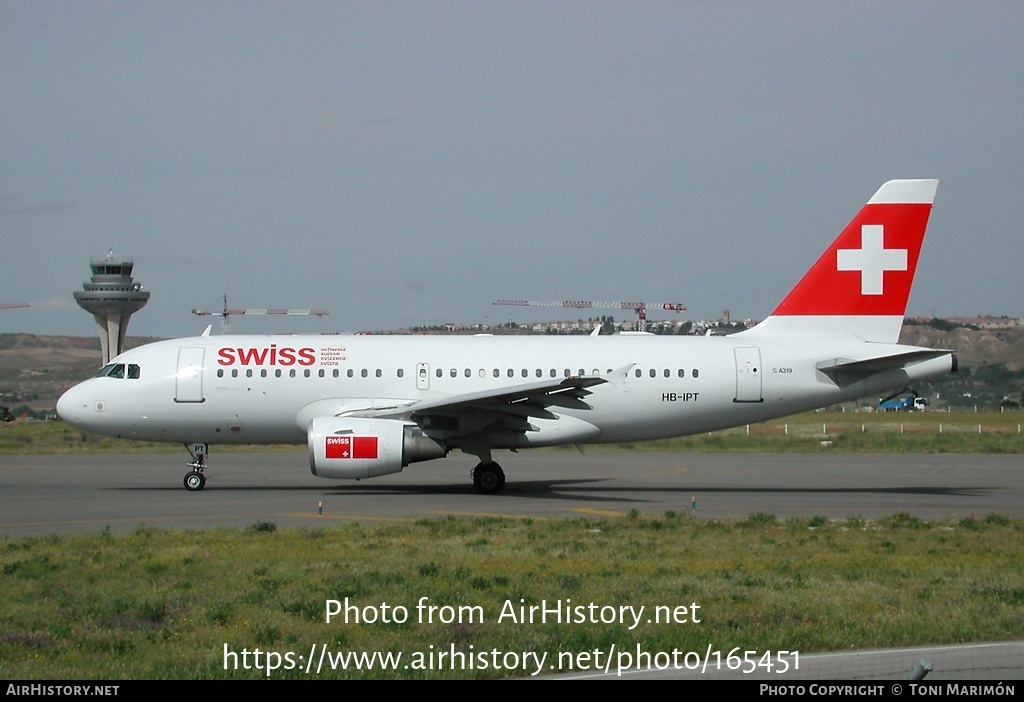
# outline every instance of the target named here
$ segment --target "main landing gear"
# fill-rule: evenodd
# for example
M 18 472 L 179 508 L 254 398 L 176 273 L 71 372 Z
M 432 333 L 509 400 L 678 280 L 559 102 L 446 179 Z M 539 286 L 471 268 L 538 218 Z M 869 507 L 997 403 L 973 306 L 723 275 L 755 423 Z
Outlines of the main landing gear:
M 502 469 L 499 464 L 493 462 L 489 463 L 482 462 L 475 467 L 471 473 L 474 485 L 478 491 L 484 494 L 497 494 L 503 489 L 505 482 L 505 476 Z
M 186 474 L 183 481 L 185 488 L 190 491 L 198 491 L 203 489 L 206 483 L 205 470 L 206 466 L 207 446 L 205 443 L 185 444 L 193 460 L 185 465 L 194 469 Z

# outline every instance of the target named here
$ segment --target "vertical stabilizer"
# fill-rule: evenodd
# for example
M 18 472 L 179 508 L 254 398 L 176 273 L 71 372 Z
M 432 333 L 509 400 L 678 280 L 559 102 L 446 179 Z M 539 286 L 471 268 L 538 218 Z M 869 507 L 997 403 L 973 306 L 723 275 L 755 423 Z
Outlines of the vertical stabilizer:
M 871 342 L 897 343 L 924 236 L 938 184 L 938 180 L 892 180 L 882 186 L 767 319 L 749 332 L 753 334 L 834 334 L 852 335 Z

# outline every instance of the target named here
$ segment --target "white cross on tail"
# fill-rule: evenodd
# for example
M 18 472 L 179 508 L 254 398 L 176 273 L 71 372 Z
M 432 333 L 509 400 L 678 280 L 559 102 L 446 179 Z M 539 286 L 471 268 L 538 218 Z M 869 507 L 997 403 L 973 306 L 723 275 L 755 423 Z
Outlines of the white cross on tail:
M 861 249 L 840 249 L 837 253 L 837 271 L 859 271 L 861 275 L 861 295 L 883 295 L 883 275 L 885 271 L 906 271 L 908 267 L 907 249 L 885 249 L 883 243 L 884 225 L 861 225 Z

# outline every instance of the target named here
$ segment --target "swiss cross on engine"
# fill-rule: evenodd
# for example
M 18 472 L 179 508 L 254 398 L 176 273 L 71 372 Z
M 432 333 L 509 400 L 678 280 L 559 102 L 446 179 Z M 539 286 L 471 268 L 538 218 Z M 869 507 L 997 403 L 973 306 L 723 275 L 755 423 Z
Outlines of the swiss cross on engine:
M 375 459 L 379 458 L 378 445 L 378 436 L 328 436 L 325 440 L 325 457 L 332 459 Z

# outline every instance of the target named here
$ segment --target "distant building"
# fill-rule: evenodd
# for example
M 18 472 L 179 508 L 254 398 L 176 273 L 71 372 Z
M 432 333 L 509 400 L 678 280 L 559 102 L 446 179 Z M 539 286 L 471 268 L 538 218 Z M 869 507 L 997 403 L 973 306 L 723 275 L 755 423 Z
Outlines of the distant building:
M 132 280 L 133 261 L 118 259 L 111 249 L 104 259 L 91 261 L 92 278 L 89 282 L 84 283 L 82 291 L 75 291 L 73 295 L 78 305 L 93 315 L 97 325 L 102 351 L 102 365 L 106 365 L 111 359 L 122 352 L 128 323 L 132 314 L 145 306 L 151 293 L 142 289 L 142 285 Z

